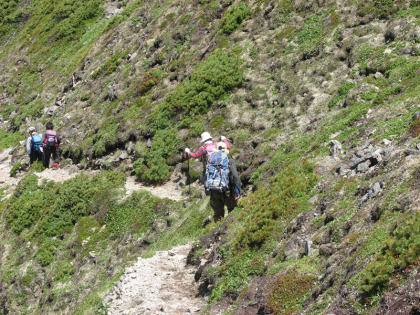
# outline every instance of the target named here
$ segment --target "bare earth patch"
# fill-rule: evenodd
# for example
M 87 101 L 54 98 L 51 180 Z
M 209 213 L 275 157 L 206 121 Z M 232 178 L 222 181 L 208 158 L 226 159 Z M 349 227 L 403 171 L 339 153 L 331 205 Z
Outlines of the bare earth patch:
M 104 304 L 108 307 L 108 314 L 169 314 L 173 315 L 182 314 L 200 314 L 206 305 L 205 300 L 201 297 L 197 297 L 198 293 L 198 288 L 194 280 L 195 268 L 186 265 L 187 257 L 192 245 L 188 245 L 177 246 L 171 250 L 158 252 L 152 257 L 147 259 L 139 258 L 137 262 L 126 270 L 124 274 L 116 284 L 108 293 L 104 300 Z

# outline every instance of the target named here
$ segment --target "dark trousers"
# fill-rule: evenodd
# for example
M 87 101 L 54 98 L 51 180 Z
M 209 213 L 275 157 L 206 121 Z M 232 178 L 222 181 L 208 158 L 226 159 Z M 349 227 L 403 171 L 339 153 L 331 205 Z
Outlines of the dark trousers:
M 214 212 L 214 220 L 215 222 L 223 218 L 224 216 L 224 206 L 226 205 L 228 212 L 232 211 L 237 205 L 237 200 L 235 200 L 234 196 L 231 196 L 230 191 L 222 192 L 214 191 L 210 191 L 210 204 Z
M 52 155 L 54 162 L 55 163 L 59 163 L 59 148 L 57 147 L 45 147 L 44 150 L 44 165 L 47 169 L 49 167 L 51 155 Z
M 40 161 L 40 162 L 44 161 L 44 156 L 43 152 L 39 151 L 37 151 L 31 150 L 31 152 L 29 156 L 30 158 L 30 165 L 31 165 L 36 161 Z

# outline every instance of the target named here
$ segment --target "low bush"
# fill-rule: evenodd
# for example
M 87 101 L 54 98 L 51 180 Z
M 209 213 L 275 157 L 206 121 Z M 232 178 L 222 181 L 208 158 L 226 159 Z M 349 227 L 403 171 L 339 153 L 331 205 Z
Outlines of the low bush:
M 23 136 L 18 133 L 7 132 L 6 130 L 2 129 L 0 129 L 0 150 L 17 146 L 19 142 L 25 139 Z
M 316 183 L 317 179 L 312 165 L 304 160 L 295 165 L 285 167 L 279 171 L 279 175 L 275 176 L 271 181 L 270 186 L 264 186 L 248 197 L 248 203 L 244 210 L 243 217 L 245 221 L 242 229 L 238 235 L 235 242 L 235 247 L 239 250 L 242 248 L 257 248 L 263 245 L 273 234 L 273 230 L 277 223 L 277 220 L 286 221 L 303 211 L 309 209 L 307 202 L 309 198 L 309 193 Z
M 145 231 L 149 228 L 155 217 L 155 204 L 158 199 L 146 191 L 139 191 L 134 193 L 123 202 L 114 206 L 109 212 L 106 218 L 106 223 L 112 234 L 118 236 L 122 233 L 131 231 L 132 232 L 141 233 Z
M 150 151 L 144 153 L 144 156 L 134 162 L 133 166 L 137 176 L 144 181 L 155 183 L 162 182 L 168 179 L 172 172 L 172 167 L 167 164 L 167 160 L 176 154 L 180 141 L 180 140 L 175 129 L 165 129 L 163 130 L 158 130 L 154 137 Z
M 20 182 L 15 191 L 11 201 L 11 206 L 6 218 L 14 232 L 19 234 L 25 229 L 32 228 L 33 234 L 45 236 L 49 237 L 60 236 L 68 227 L 72 227 L 77 221 L 81 217 L 94 214 L 100 209 L 93 204 L 97 195 L 106 190 L 111 197 L 115 193 L 114 190 L 122 185 L 125 180 L 125 174 L 110 172 L 106 172 L 102 174 L 93 176 L 90 180 L 87 175 L 82 174 L 61 184 L 55 184 L 51 183 L 44 185 L 38 185 L 38 178 L 34 175 L 30 175 L 26 177 Z
M 382 248 L 381 252 L 377 254 L 375 260 L 370 263 L 366 269 L 366 273 L 362 281 L 362 287 L 363 291 L 370 295 L 380 292 L 389 285 L 392 287 L 396 285 L 392 280 L 402 276 L 406 273 L 410 272 L 410 269 L 420 263 L 420 213 L 412 214 L 402 222 L 399 223 L 391 233 L 389 238 L 385 241 L 385 247 Z
M 210 299 L 212 301 L 220 299 L 225 294 L 234 293 L 244 284 L 249 281 L 249 277 L 253 275 L 261 275 L 264 270 L 264 258 L 258 253 L 249 250 L 245 250 L 232 257 L 228 258 L 226 264 L 221 267 L 221 279 L 216 284 L 212 292 Z
M 108 75 L 116 71 L 118 67 L 121 63 L 123 59 L 126 59 L 128 55 L 128 51 L 124 51 L 118 51 L 104 62 L 92 75 L 92 78 L 95 79 L 99 78 L 102 75 Z
M 372 0 L 370 1 L 358 0 L 357 4 L 358 14 L 361 16 L 369 15 L 373 15 L 373 16 L 381 19 L 385 19 L 394 14 L 405 7 L 406 1 L 402 0 L 396 0 L 398 1 L 390 0 Z
M 190 79 L 182 82 L 173 93 L 168 97 L 167 102 L 170 108 L 174 108 L 195 114 L 202 114 L 208 111 L 214 103 L 224 97 L 235 88 L 240 86 L 243 82 L 244 78 L 243 70 L 242 66 L 243 62 L 238 56 L 220 50 L 216 50 L 205 61 L 201 63 L 193 73 Z
M 239 2 L 239 4 L 232 6 L 225 14 L 221 21 L 221 31 L 226 34 L 230 34 L 237 30 L 245 19 L 251 14 L 251 9 L 245 4 L 241 2 Z
M 289 314 L 297 312 L 301 309 L 303 303 L 314 284 L 316 280 L 315 276 L 308 275 L 288 274 L 280 274 L 268 297 L 267 309 L 274 314 Z

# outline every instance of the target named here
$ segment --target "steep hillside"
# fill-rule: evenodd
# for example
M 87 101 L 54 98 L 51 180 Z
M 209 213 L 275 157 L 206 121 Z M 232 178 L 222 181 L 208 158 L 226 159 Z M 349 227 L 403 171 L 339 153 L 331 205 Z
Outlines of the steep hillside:
M 409 0 L 331 1 L 327 0 L 183 1 L 127 1 L 5 0 L 0 5 L 0 151 L 11 152 L 13 181 L 1 182 L 0 313 L 84 313 L 107 312 L 101 303 L 108 289 L 136 257 L 195 240 L 188 262 L 196 267 L 200 294 L 208 299 L 208 314 L 302 314 L 415 314 L 419 312 L 420 194 L 420 35 L 420 1 Z M 239 206 L 219 224 L 207 224 L 212 211 L 198 181 L 202 162 L 180 158 L 184 148 L 197 149 L 201 132 L 208 131 L 216 138 L 223 134 L 231 142 L 231 156 L 236 160 L 245 192 Z M 48 120 L 53 122 L 62 136 L 62 169 L 81 174 L 63 183 L 41 180 L 33 170 L 43 170 L 40 164 L 29 170 L 23 140 L 30 125 L 42 130 Z M 179 202 L 127 189 L 127 176 L 135 176 L 142 185 L 174 185 L 188 200 Z

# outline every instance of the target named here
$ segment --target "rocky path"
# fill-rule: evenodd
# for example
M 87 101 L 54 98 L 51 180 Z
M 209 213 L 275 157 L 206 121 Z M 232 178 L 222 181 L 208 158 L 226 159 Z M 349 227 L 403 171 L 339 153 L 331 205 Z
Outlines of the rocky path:
M 182 192 L 174 182 L 175 175 L 169 181 L 164 184 L 160 186 L 146 186 L 140 183 L 135 181 L 135 177 L 129 176 L 126 182 L 125 186 L 126 192 L 126 196 L 131 195 L 133 191 L 143 189 L 147 190 L 152 194 L 161 198 L 166 198 L 177 201 L 185 199 L 185 196 L 182 195 Z
M 145 314 L 149 315 L 158 314 L 199 314 L 204 308 L 206 303 L 202 297 L 196 297 L 198 290 L 194 281 L 194 268 L 186 266 L 187 256 L 191 248 L 191 245 L 182 245 L 167 251 L 157 252 L 155 256 L 147 259 L 139 258 L 137 262 L 126 270 L 124 274 L 113 288 L 109 292 L 104 301 L 108 309 L 108 314 Z M 168 198 L 174 200 L 181 200 L 185 198 L 176 183 L 177 179 L 174 175 L 169 182 L 161 186 L 145 186 L 135 181 L 135 177 L 128 177 L 125 187 L 127 197 L 135 190 L 144 189 L 161 198 Z M 10 150 L 3 150 L 0 154 L 0 188 L 7 188 L 3 198 L 10 197 L 23 175 L 21 174 L 16 177 L 9 177 L 12 166 Z M 47 169 L 35 174 L 40 178 L 60 182 L 70 179 L 81 173 L 75 166 L 67 166 L 57 170 Z M 98 171 L 83 172 L 92 175 Z
M 181 191 L 175 182 L 176 176 L 173 175 L 171 179 L 166 183 L 160 186 L 147 186 L 135 181 L 135 177 L 131 176 L 128 177 L 125 186 L 126 193 L 125 197 L 129 196 L 136 190 L 147 190 L 154 195 L 162 198 L 166 198 L 177 201 L 185 199 Z M 10 149 L 7 149 L 0 152 L 0 188 L 8 188 L 5 197 L 9 196 L 13 191 L 21 178 L 10 177 L 10 172 L 12 168 Z M 59 170 L 46 169 L 41 172 L 36 173 L 40 180 L 45 179 L 57 182 L 63 182 L 80 174 L 81 172 L 75 165 L 57 169 Z M 100 171 L 84 171 L 85 174 L 92 175 Z
M 176 247 L 169 251 L 157 252 L 153 257 L 145 259 L 139 257 L 137 262 L 126 270 L 124 274 L 113 288 L 109 292 L 105 298 L 104 303 L 107 307 L 109 315 L 116 314 L 123 314 L 127 315 L 142 314 L 152 315 L 157 314 L 169 314 L 173 315 L 188 314 L 200 314 L 206 305 L 204 299 L 200 297 L 196 297 L 198 290 L 194 281 L 194 268 L 186 266 L 186 258 L 191 248 L 190 244 Z

